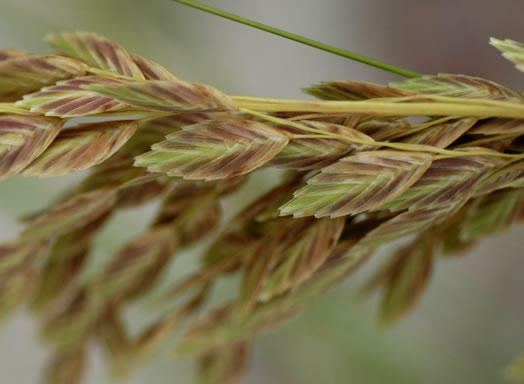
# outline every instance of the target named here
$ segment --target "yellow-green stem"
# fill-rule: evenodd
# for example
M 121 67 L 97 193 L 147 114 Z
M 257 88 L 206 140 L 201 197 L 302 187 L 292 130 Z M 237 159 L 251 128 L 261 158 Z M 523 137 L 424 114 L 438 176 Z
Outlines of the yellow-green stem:
M 277 99 L 266 99 L 243 97 L 232 97 L 241 109 L 248 109 L 253 111 L 274 113 L 279 112 L 299 112 L 342 113 L 381 116 L 447 116 L 484 118 L 497 117 L 505 118 L 524 119 L 524 105 L 508 102 L 498 106 L 484 105 L 479 100 L 479 105 L 469 104 L 460 104 L 448 102 L 413 102 L 401 103 L 389 101 L 333 101 L 311 100 Z

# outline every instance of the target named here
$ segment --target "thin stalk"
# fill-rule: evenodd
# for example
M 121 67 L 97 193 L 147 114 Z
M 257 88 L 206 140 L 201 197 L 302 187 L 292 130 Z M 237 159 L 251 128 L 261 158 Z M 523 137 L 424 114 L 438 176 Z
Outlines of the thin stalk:
M 390 101 L 372 101 L 368 100 L 360 101 L 332 101 L 310 100 L 278 99 L 266 99 L 247 97 L 233 97 L 233 99 L 241 109 L 247 109 L 255 111 L 272 113 L 279 112 L 290 112 L 349 113 L 379 116 L 447 116 L 487 118 L 496 117 L 520 119 L 524 119 L 524 105 L 510 102 L 502 102 L 498 105 L 484 105 L 480 100 L 478 104 L 459 104 L 448 102 L 415 102 L 401 103 Z
M 276 124 L 292 126 L 303 131 L 318 134 L 317 138 L 331 138 L 336 139 L 350 143 L 355 143 L 378 147 L 385 147 L 407 151 L 426 152 L 437 154 L 436 158 L 464 157 L 473 156 L 493 156 L 507 158 L 515 160 L 523 159 L 524 155 L 517 155 L 502 153 L 491 151 L 457 151 L 440 148 L 422 144 L 383 142 L 371 140 L 360 139 L 353 137 L 349 137 L 339 134 L 303 125 L 294 121 L 284 119 L 247 109 L 241 109 L 241 111 L 252 115 L 264 120 L 272 122 Z M 307 135 L 308 138 L 313 138 L 315 135 Z
M 419 95 L 400 97 L 379 98 L 367 99 L 370 101 L 381 101 L 404 102 L 430 101 L 437 102 L 444 102 L 456 104 L 467 104 L 481 106 L 479 105 L 492 106 L 499 106 L 507 108 L 520 109 L 524 110 L 524 104 L 520 102 L 475 98 L 459 97 L 454 97 L 426 94 Z
M 172 0 L 178 3 L 221 17 L 282 37 L 312 47 L 343 57 L 351 60 L 359 62 L 408 78 L 413 78 L 422 76 L 422 74 L 406 69 L 371 58 L 349 51 L 345 50 L 314 40 L 289 32 L 254 21 L 237 15 L 232 14 L 216 8 L 202 4 L 196 1 L 190 0 Z

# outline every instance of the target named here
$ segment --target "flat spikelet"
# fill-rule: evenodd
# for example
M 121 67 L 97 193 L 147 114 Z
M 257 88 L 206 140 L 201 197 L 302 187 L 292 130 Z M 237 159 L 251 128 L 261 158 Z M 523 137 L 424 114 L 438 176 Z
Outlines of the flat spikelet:
M 132 296 L 144 291 L 154 282 L 158 274 L 162 271 L 163 267 L 174 251 L 177 245 L 176 235 L 170 227 L 160 227 L 132 241 L 118 252 L 101 274 L 89 287 L 89 294 L 98 302 L 112 301 Z
M 14 309 L 21 305 L 28 296 L 29 296 L 38 276 L 36 270 L 32 268 L 27 268 L 16 271 L 0 281 L 0 324 L 12 313 Z
M 167 136 L 167 140 L 152 146 L 152 151 L 141 156 L 136 159 L 135 166 L 147 167 L 150 172 L 163 172 L 171 176 L 181 176 L 187 179 L 195 179 L 212 180 L 242 175 L 250 172 L 268 162 L 286 147 L 289 140 L 288 135 L 266 124 L 250 121 L 224 120 L 216 120 L 190 126 L 181 131 Z
M 433 156 L 423 153 L 411 153 L 389 150 L 380 150 L 382 151 L 362 152 L 342 159 L 332 165 L 322 169 L 320 173 L 307 181 L 307 185 L 296 192 L 293 199 L 280 209 L 282 215 L 292 214 L 296 217 L 300 217 L 312 215 L 316 217 L 336 217 L 355 214 L 373 209 L 388 201 L 392 200 L 404 192 L 424 174 L 431 164 Z
M 483 196 L 474 200 L 468 209 L 468 213 L 464 219 L 460 226 L 459 235 L 461 240 L 466 242 L 477 241 L 493 233 L 501 232 L 510 228 L 514 225 L 524 221 L 524 189 L 507 189 Z
M 27 94 L 37 90 L 45 86 L 53 84 L 58 81 L 85 75 L 88 69 L 87 65 L 79 61 L 63 57 L 55 56 L 42 56 L 21 55 L 12 57 L 0 62 L 0 101 L 14 101 Z
M 35 291 L 32 303 L 32 310 L 36 312 L 52 312 L 65 297 L 73 292 L 79 275 L 87 260 L 90 249 L 94 238 L 110 217 L 110 212 L 109 212 L 79 229 L 64 234 L 58 237 L 54 242 L 42 267 L 42 275 Z
M 486 99 L 515 101 L 522 102 L 523 96 L 518 92 L 491 81 L 476 77 L 464 75 L 442 73 L 435 75 L 426 75 L 419 77 L 405 80 L 401 82 L 391 82 L 390 86 L 404 90 L 425 94 L 452 97 L 460 97 Z
M 45 177 L 66 175 L 78 171 L 90 168 L 106 160 L 124 145 L 134 133 L 138 125 L 137 121 L 109 121 L 100 123 L 86 124 L 73 128 L 63 130 L 49 147 L 25 169 L 24 175 Z
M 480 186 L 476 189 L 475 194 L 477 196 L 490 193 L 499 189 L 508 188 L 519 188 L 524 186 L 524 161 L 520 161 L 511 163 L 501 168 L 493 173 L 482 182 Z
M 382 205 L 379 209 L 390 209 L 394 210 L 428 208 L 443 206 L 466 202 L 473 194 L 476 188 L 493 173 L 507 164 L 507 160 L 490 156 L 468 156 L 456 158 L 447 158 L 435 160 L 421 178 L 406 191 L 396 198 Z M 475 151 L 477 148 L 468 148 L 463 151 Z
M 461 205 L 458 203 L 454 204 L 444 205 L 436 207 L 415 209 L 406 211 L 382 223 L 365 235 L 355 246 L 356 249 L 364 251 L 369 249 L 376 248 L 383 244 L 426 229 L 438 224 L 443 221 L 446 217 L 450 216 L 457 212 Z
M 56 137 L 64 124 L 63 120 L 38 116 L 33 117 L 16 115 L 0 115 L 0 180 L 12 175 L 20 172 L 45 151 Z
M 230 97 L 224 94 L 211 86 L 186 82 L 179 80 L 153 80 L 146 82 L 128 82 L 117 84 L 91 84 L 82 86 L 83 89 L 94 92 L 100 95 L 109 97 L 138 108 L 142 108 L 148 110 L 168 112 L 195 111 L 215 111 L 236 110 L 237 106 Z
M 320 268 L 334 249 L 345 225 L 345 218 L 323 219 L 303 222 L 302 226 L 298 225 L 290 231 L 276 251 L 275 261 L 269 272 L 260 295 L 261 300 L 265 301 L 298 286 L 313 275 L 316 270 Z
M 384 292 L 381 307 L 381 319 L 383 323 L 390 324 L 406 313 L 410 309 L 414 306 L 424 291 L 432 271 L 433 261 L 435 255 L 437 243 L 430 237 L 421 237 L 408 246 L 397 251 L 389 265 L 376 278 L 375 284 L 383 286 Z
M 169 224 L 174 227 L 178 235 L 181 245 L 188 245 L 202 238 L 214 230 L 218 225 L 222 217 L 222 209 L 215 188 L 209 187 L 200 182 L 182 182 L 171 191 L 163 202 L 161 208 L 160 212 L 153 225 L 164 225 Z
M 46 38 L 47 42 L 57 54 L 79 60 L 92 67 L 139 79 L 144 79 L 142 72 L 130 55 L 121 47 L 115 43 L 105 38 L 94 33 L 84 32 L 66 32 L 59 34 L 49 34 Z
M 77 351 L 84 346 L 97 318 L 99 309 L 83 289 L 78 289 L 61 311 L 45 318 L 45 322 L 40 332 L 40 336 L 43 341 L 53 346 L 58 353 L 71 353 Z
M 88 91 L 81 87 L 92 84 L 119 84 L 121 80 L 97 76 L 86 76 L 60 82 L 53 86 L 42 88 L 40 91 L 30 94 L 24 96 L 23 100 L 18 101 L 15 105 L 18 107 L 30 110 L 31 112 L 43 114 L 47 116 L 55 116 L 63 118 L 94 115 L 106 112 L 118 111 L 126 107 L 126 104 L 118 101 L 106 96 L 102 96 L 94 92 Z
M 135 55 L 131 55 L 134 62 L 139 68 L 147 80 L 177 80 L 177 77 L 172 74 L 166 69 L 157 63 L 141 56 Z
M 81 227 L 100 217 L 110 209 L 116 201 L 117 194 L 115 190 L 100 189 L 75 196 L 43 213 L 31 220 L 21 235 L 21 239 L 38 239 L 44 237 L 58 234 L 68 232 Z
M 510 39 L 500 40 L 495 38 L 491 38 L 489 43 L 502 52 L 503 57 L 504 57 L 516 65 L 515 66 L 519 71 L 524 72 L 524 44 Z
M 0 244 L 0 281 L 11 272 L 22 265 L 32 264 L 34 260 L 37 260 L 45 254 L 49 244 L 46 239 L 41 239 L 33 242 L 25 242 L 11 241 Z

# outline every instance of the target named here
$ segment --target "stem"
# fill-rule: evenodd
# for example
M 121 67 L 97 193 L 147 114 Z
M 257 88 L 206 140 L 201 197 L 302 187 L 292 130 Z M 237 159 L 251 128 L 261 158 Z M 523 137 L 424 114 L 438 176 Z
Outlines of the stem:
M 393 65 L 385 63 L 375 59 L 364 56 L 323 43 L 289 32 L 273 27 L 261 23 L 208 6 L 192 0 L 172 0 L 178 3 L 186 5 L 196 9 L 228 19 L 251 27 L 271 33 L 275 35 L 289 39 L 342 57 L 359 62 L 408 78 L 413 78 L 423 76 L 416 72 Z
M 241 111 L 252 115 L 264 120 L 272 122 L 276 124 L 292 126 L 301 130 L 319 135 L 316 138 L 325 138 L 329 137 L 354 144 L 361 144 L 378 147 L 384 147 L 407 151 L 426 152 L 437 154 L 436 159 L 440 158 L 478 156 L 493 156 L 507 158 L 515 160 L 523 159 L 524 155 L 517 155 L 502 153 L 491 151 L 460 151 L 450 150 L 423 144 L 398 143 L 392 142 L 384 142 L 360 139 L 353 137 L 347 137 L 343 135 L 326 131 L 320 129 L 309 127 L 294 121 L 290 121 L 251 110 L 247 109 L 241 109 Z M 314 135 L 305 135 L 313 139 Z
M 368 114 L 376 116 L 441 116 L 474 117 L 483 118 L 498 117 L 520 119 L 524 119 L 524 106 L 516 103 L 502 102 L 498 105 L 483 105 L 480 99 L 477 104 L 459 104 L 448 102 L 417 102 L 401 103 L 395 102 L 393 98 L 383 101 L 368 100 L 362 101 L 333 101 L 311 100 L 277 99 L 267 99 L 248 97 L 233 97 L 233 99 L 241 109 L 247 109 L 255 111 L 272 113 L 279 112 L 339 113 Z

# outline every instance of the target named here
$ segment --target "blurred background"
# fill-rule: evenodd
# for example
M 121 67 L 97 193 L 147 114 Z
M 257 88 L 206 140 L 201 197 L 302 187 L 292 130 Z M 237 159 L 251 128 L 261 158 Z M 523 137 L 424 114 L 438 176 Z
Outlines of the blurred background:
M 272 383 L 333 384 L 504 383 L 502 372 L 507 363 L 524 349 L 524 257 L 522 249 L 524 230 L 522 226 L 502 235 L 485 240 L 469 254 L 439 261 L 427 293 L 413 313 L 392 328 L 381 328 L 376 321 L 376 302 L 359 300 L 357 293 L 362 283 L 358 275 L 314 302 L 299 318 L 275 331 L 258 337 L 251 369 L 246 382 L 250 384 Z M 165 0 L 130 1 L 126 0 L 0 0 L 0 48 L 16 48 L 35 53 L 48 52 L 42 38 L 46 33 L 65 30 L 85 30 L 99 33 L 121 44 L 128 50 L 160 62 L 180 78 L 210 84 L 230 94 L 269 97 L 300 97 L 301 88 L 322 80 L 349 79 L 383 83 L 399 79 L 393 75 L 205 14 Z M 205 0 L 208 4 L 309 37 L 423 73 L 452 72 L 482 76 L 517 89 L 523 89 L 524 77 L 487 44 L 490 36 L 524 41 L 522 22 L 524 7 L 522 0 L 469 0 L 455 1 L 403 0 Z M 47 355 L 47 349 L 37 342 L 37 325 L 28 313 L 19 313 L 0 329 L 0 379 L 2 383 L 36 384 Z M 81 176 L 42 180 L 33 178 L 13 177 L 0 183 L 0 241 L 14 237 L 20 229 L 16 218 L 45 206 L 62 190 Z M 95 269 L 128 238 L 143 229 L 152 206 L 119 214 L 97 243 L 91 267 Z M 134 384 L 192 383 L 193 363 L 190 359 L 174 360 L 167 355 L 168 348 L 125 383 Z M 249 182 L 247 189 L 227 202 L 228 216 L 238 211 L 249 196 L 262 190 L 276 174 L 263 171 Z M 105 374 L 102 354 L 94 353 L 89 366 L 88 384 L 113 383 Z M 195 263 L 199 246 L 171 265 L 167 282 L 182 274 Z M 145 313 L 150 310 L 146 301 L 136 305 L 129 315 L 135 326 L 147 321 Z

